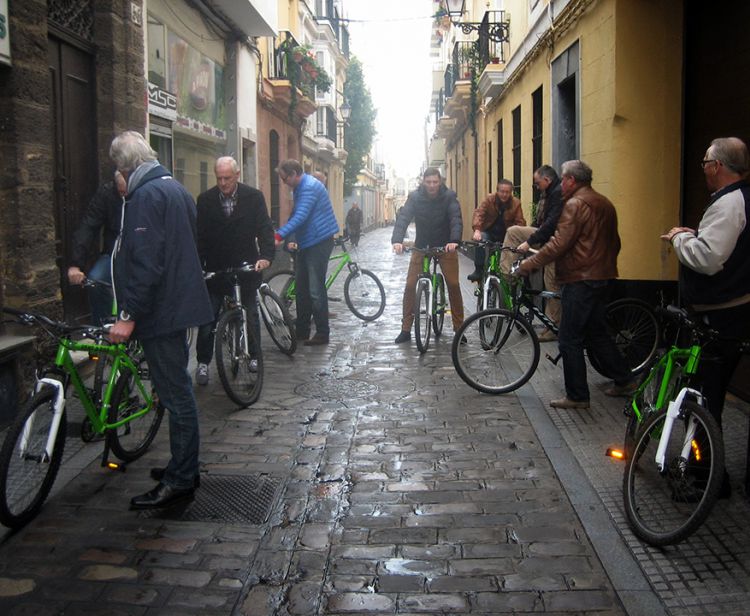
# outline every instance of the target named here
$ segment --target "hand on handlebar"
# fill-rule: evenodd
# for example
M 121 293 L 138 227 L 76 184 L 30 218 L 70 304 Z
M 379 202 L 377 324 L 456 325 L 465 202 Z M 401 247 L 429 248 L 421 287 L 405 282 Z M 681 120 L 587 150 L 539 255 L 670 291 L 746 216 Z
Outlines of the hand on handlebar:
M 481 241 L 482 237 L 482 232 L 479 230 L 475 230 L 473 233 L 472 239 L 475 241 Z
M 404 247 L 402 243 L 394 243 L 392 246 L 393 252 L 398 255 L 402 254 L 404 250 Z
M 445 248 L 446 252 L 451 253 L 456 251 L 458 247 L 458 243 L 452 242 L 447 244 L 446 244 Z
M 81 285 L 86 278 L 86 276 L 80 268 L 76 266 L 70 266 L 67 273 L 68 279 L 70 284 L 75 285 Z

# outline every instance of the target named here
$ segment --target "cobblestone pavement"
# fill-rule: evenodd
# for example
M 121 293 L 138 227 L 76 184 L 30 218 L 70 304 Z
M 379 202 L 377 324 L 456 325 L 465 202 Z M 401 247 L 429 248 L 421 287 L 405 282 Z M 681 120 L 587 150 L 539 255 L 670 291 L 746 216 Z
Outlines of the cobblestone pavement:
M 413 345 L 392 344 L 400 328 L 400 301 L 408 258 L 390 254 L 390 228 L 364 235 L 358 260 L 382 279 L 389 301 L 384 315 L 374 323 L 359 322 L 341 301 L 332 303 L 332 339 L 329 347 L 302 347 L 289 359 L 264 339 L 265 383 L 260 401 L 248 409 L 236 409 L 224 394 L 214 371 L 209 386 L 198 389 L 202 434 L 202 483 L 194 504 L 155 515 L 127 511 L 129 499 L 153 486 L 147 469 L 164 463 L 168 454 L 166 425 L 149 452 L 122 473 L 104 472 L 97 461 L 101 446 L 69 439 L 68 471 L 38 518 L 16 534 L 7 533 L 0 547 L 0 614 L 214 615 L 431 614 L 504 614 L 514 612 L 596 615 L 710 613 L 711 604 L 730 614 L 734 608 L 727 595 L 747 594 L 746 550 L 739 535 L 739 517 L 747 513 L 746 501 L 737 495 L 710 519 L 731 517 L 734 525 L 664 553 L 642 547 L 624 528 L 622 513 L 617 511 L 621 468 L 602 457 L 603 443 L 621 434 L 620 405 L 596 393 L 592 412 L 576 415 L 551 414 L 542 402 L 559 391 L 559 369 L 544 361 L 539 373 L 517 395 L 485 396 L 467 387 L 454 372 L 450 358 L 451 325 L 422 358 Z M 466 282 L 467 308 L 474 305 Z M 341 284 L 330 293 L 341 298 Z M 462 271 L 472 265 L 462 258 Z

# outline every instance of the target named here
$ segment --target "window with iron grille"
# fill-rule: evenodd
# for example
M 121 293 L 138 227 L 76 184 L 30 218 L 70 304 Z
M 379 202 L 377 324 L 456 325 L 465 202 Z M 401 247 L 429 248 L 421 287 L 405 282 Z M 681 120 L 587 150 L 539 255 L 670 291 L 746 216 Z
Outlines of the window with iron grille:
M 533 170 L 537 169 L 543 164 L 542 157 L 543 112 L 543 98 L 542 100 L 543 87 L 541 86 L 532 93 L 532 166 Z M 539 191 L 532 185 L 533 201 L 538 203 L 540 196 Z
M 513 145 L 512 149 L 513 165 L 513 177 L 514 191 L 517 197 L 521 198 L 521 105 L 512 110 L 512 135 Z

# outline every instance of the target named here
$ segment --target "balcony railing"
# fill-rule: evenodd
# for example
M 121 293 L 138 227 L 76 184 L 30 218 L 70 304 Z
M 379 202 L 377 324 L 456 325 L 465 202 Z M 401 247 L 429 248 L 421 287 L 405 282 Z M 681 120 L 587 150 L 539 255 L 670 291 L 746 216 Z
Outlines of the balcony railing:
M 441 88 L 438 93 L 435 108 L 435 114 L 436 126 L 443 114 L 445 103 L 445 91 Z
M 454 77 L 454 81 L 453 85 L 455 85 L 455 81 L 466 80 L 470 80 L 472 76 L 472 59 L 476 54 L 476 43 L 471 41 L 461 41 L 454 44 L 452 55 L 452 62 Z
M 275 37 L 274 42 L 273 56 L 269 68 L 269 78 L 274 79 L 289 79 L 288 67 L 287 66 L 288 55 L 285 50 L 289 47 L 295 47 L 300 45 L 289 31 L 280 31 L 278 37 Z
M 481 67 L 478 67 L 480 71 L 496 58 L 503 63 L 504 59 L 504 54 L 503 43 L 501 39 L 506 38 L 508 34 L 507 30 L 508 26 L 505 20 L 504 11 L 486 11 L 478 30 L 478 54 Z

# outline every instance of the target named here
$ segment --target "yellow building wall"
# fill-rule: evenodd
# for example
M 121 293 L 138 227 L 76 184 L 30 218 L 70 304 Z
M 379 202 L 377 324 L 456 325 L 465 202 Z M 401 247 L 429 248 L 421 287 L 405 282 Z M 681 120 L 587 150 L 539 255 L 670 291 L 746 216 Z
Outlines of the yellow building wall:
M 497 121 L 503 120 L 503 141 L 504 177 L 513 178 L 512 139 L 512 110 L 521 105 L 521 197 L 527 222 L 531 220 L 532 191 L 532 93 L 541 85 L 543 89 L 543 162 L 549 164 L 552 158 L 551 93 L 551 62 L 577 41 L 580 55 L 578 93 L 580 131 L 579 144 L 580 158 L 593 167 L 593 188 L 611 199 L 617 209 L 622 247 L 618 262 L 620 278 L 638 280 L 670 280 L 676 277 L 676 262 L 659 238 L 659 234 L 679 222 L 682 72 L 682 9 L 679 0 L 654 3 L 649 0 L 595 0 L 551 47 L 539 54 L 514 78 L 499 99 L 491 103 L 480 123 L 482 144 L 479 163 L 480 185 L 486 194 L 488 164 L 493 165 L 492 178 L 496 182 Z M 518 45 L 522 34 L 513 32 L 523 14 L 515 11 L 511 21 L 512 44 Z M 493 142 L 493 161 L 487 162 L 487 141 Z M 509 9 L 519 3 L 511 0 Z

